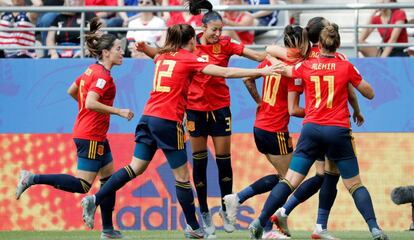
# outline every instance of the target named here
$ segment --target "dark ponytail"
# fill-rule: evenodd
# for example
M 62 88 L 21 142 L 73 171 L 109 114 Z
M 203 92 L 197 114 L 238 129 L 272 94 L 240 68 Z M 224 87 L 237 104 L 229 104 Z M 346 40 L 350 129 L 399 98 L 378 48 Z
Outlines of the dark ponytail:
M 308 38 L 312 43 L 316 44 L 319 40 L 319 36 L 323 28 L 329 24 L 329 21 L 322 17 L 314 17 L 308 21 L 308 23 L 306 27 L 306 31 L 308 32 Z
M 190 13 L 193 15 L 198 15 L 200 14 L 202 9 L 205 9 L 209 11 L 203 16 L 202 21 L 203 24 L 206 25 L 211 21 L 223 21 L 221 15 L 217 12 L 213 10 L 213 5 L 207 0 L 188 0 L 188 4 Z
M 160 49 L 159 54 L 161 54 L 171 52 L 176 52 L 181 48 L 186 45 L 187 45 L 191 38 L 195 37 L 195 32 L 194 28 L 190 25 L 186 24 L 177 24 L 172 26 L 167 29 L 167 34 L 165 42 L 164 47 Z
M 296 25 L 289 25 L 285 27 L 284 32 L 284 43 L 286 47 L 298 49 L 300 52 L 301 58 L 303 59 L 307 58 L 310 52 L 311 47 L 309 43 L 307 30 L 301 27 Z
M 96 17 L 91 20 L 90 27 L 90 32 L 85 35 L 85 37 L 87 48 L 92 56 L 97 57 L 95 58 L 101 59 L 102 57 L 102 52 L 104 49 L 109 50 L 112 48 L 116 38 L 114 35 L 110 34 L 104 34 L 98 30 L 101 28 L 102 24 L 99 20 L 100 19 Z

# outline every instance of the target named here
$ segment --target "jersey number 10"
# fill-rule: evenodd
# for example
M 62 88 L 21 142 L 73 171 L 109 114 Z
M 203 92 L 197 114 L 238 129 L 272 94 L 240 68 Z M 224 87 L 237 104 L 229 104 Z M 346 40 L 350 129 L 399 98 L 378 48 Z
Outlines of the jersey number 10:
M 280 74 L 276 74 L 272 75 L 268 75 L 265 77 L 264 84 L 265 84 L 264 87 L 263 102 L 267 103 L 271 106 L 273 106 L 276 104 L 276 100 L 278 89 L 280 84 L 281 76 Z

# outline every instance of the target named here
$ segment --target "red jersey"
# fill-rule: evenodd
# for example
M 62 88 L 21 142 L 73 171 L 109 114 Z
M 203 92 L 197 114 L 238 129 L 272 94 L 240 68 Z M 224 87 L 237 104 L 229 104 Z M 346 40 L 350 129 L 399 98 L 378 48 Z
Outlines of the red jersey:
M 320 50 L 318 46 L 319 45 L 313 45 L 311 49 L 311 51 L 308 57 L 308 59 L 319 58 L 320 54 Z M 337 52 L 335 54 L 336 59 L 337 58 L 343 60 L 347 60 L 347 58 L 344 54 Z
M 109 127 L 110 118 L 109 114 L 100 113 L 85 108 L 85 103 L 88 92 L 94 92 L 100 96 L 98 101 L 103 104 L 110 106 L 113 106 L 114 99 L 116 94 L 116 88 L 109 71 L 102 65 L 97 63 L 90 66 L 75 82 L 79 89 L 78 92 L 78 105 L 79 111 L 73 130 L 73 137 L 83 139 L 98 141 L 104 141 Z
M 236 31 L 236 33 L 240 39 L 241 43 L 248 45 L 253 44 L 254 40 L 254 31 Z M 234 22 L 239 23 L 246 14 L 251 14 L 247 12 L 242 12 L 235 18 L 228 16 L 230 15 L 225 14 L 225 17 Z
M 162 54 L 157 56 L 154 61 L 156 65 L 154 76 L 153 89 L 150 94 L 150 97 L 144 109 L 143 115 L 152 116 L 174 121 L 182 122 L 184 116 L 184 112 L 187 106 L 187 101 L 188 89 L 191 81 L 196 81 L 193 77 L 194 74 L 202 71 L 209 64 L 203 59 L 184 49 L 181 49 L 177 52 Z
M 196 15 L 191 15 L 191 16 L 187 21 L 185 20 L 182 12 L 178 12 L 175 14 L 171 15 L 171 16 L 167 22 L 167 24 L 165 24 L 169 27 L 178 24 L 188 24 L 194 27 L 202 26 L 202 20 L 203 16 L 202 14 Z
M 398 21 L 403 21 L 403 23 L 407 23 L 407 19 L 405 11 L 404 11 L 400 9 L 396 9 L 392 11 L 390 20 L 389 20 L 388 24 L 395 24 Z M 378 27 L 378 31 L 380 34 L 382 38 L 384 43 L 387 43 L 390 39 L 393 28 L 382 28 Z M 407 43 L 408 41 L 408 37 L 407 30 L 406 28 L 402 28 L 401 32 L 396 42 L 399 43 Z M 371 24 L 387 24 L 382 22 L 381 17 L 380 15 L 376 15 L 371 18 Z
M 319 45 L 313 45 L 311 49 L 311 51 L 308 57 L 308 59 L 312 59 L 319 58 L 320 56 L 320 50 L 318 46 Z M 301 79 L 294 79 L 294 86 L 291 91 L 299 92 L 302 93 L 303 91 L 303 85 L 300 83 L 302 82 Z M 347 58 L 344 54 L 337 52 L 335 54 L 335 58 L 342 60 L 347 60 Z
M 285 77 L 278 74 L 263 76 L 264 80 L 262 90 L 262 102 L 256 114 L 256 118 L 254 126 L 261 129 L 272 132 L 288 132 L 288 125 L 290 117 L 288 110 L 288 91 L 290 91 L 293 86 L 293 82 L 291 78 Z M 267 59 L 261 62 L 257 68 L 263 68 L 267 66 L 271 66 L 272 65 Z
M 320 57 L 318 58 L 305 60 L 304 62 L 297 64 L 293 70 L 292 77 L 302 79 L 305 91 L 305 101 L 306 105 L 305 110 L 306 115 L 304 119 L 303 123 L 314 123 L 322 125 L 335 126 L 350 128 L 350 122 L 349 118 L 350 114 L 348 108 L 348 84 L 350 83 L 356 88 L 362 80 L 362 78 L 358 71 L 350 62 L 341 60 L 337 58 Z
M 207 75 L 198 72 L 194 77 L 194 81 L 191 83 L 188 94 L 188 104 L 187 109 L 201 111 L 211 111 L 230 106 L 230 96 L 229 89 L 224 78 Z M 234 42 L 230 37 L 224 36 L 220 37 L 218 43 L 214 44 L 201 45 L 199 40 L 203 33 L 197 34 L 197 47 L 196 54 L 208 61 L 208 63 L 224 67 L 228 67 L 229 60 L 232 55 L 242 55 L 244 49 L 244 45 Z

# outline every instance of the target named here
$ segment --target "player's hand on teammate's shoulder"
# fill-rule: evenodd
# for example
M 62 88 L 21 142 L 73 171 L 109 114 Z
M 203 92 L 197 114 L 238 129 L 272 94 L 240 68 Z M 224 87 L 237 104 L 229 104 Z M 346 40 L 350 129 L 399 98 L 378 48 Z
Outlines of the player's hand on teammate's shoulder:
M 124 118 L 128 119 L 128 121 L 132 119 L 134 117 L 134 113 L 129 109 L 119 109 L 119 111 L 118 115 Z

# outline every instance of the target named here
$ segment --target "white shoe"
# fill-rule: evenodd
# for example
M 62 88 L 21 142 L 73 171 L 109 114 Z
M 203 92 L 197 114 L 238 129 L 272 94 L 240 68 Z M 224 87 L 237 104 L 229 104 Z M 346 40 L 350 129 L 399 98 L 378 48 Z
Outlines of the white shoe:
M 291 238 L 278 231 L 272 230 L 273 231 L 264 232 L 262 238 L 263 239 L 289 239 Z
M 280 232 L 281 232 L 287 236 L 291 236 L 288 226 L 287 221 L 288 216 L 287 216 L 284 214 L 282 214 L 282 210 L 280 207 L 271 217 L 270 219 L 272 223 L 273 223 L 279 228 Z
M 339 240 L 339 238 L 336 238 L 330 234 L 327 230 L 328 229 L 322 229 L 321 225 L 319 224 L 318 223 L 314 230 L 311 236 L 312 239 L 317 239 L 334 240 Z
M 216 229 L 214 224 L 212 220 L 212 216 L 211 216 L 210 212 L 203 212 L 205 213 L 201 213 L 203 226 L 206 233 L 206 234 L 211 235 L 215 235 L 215 231 Z
M 235 223 L 236 223 L 236 219 L 238 210 L 240 206 L 239 199 L 240 198 L 236 195 L 238 194 L 230 194 L 223 197 L 225 198 L 223 198 L 226 208 L 226 212 L 229 219 L 230 220 Z
M 227 233 L 231 233 L 235 231 L 235 227 L 234 222 L 231 221 L 228 217 L 227 213 L 220 208 L 219 213 L 219 214 L 223 221 L 223 225 L 224 229 Z

